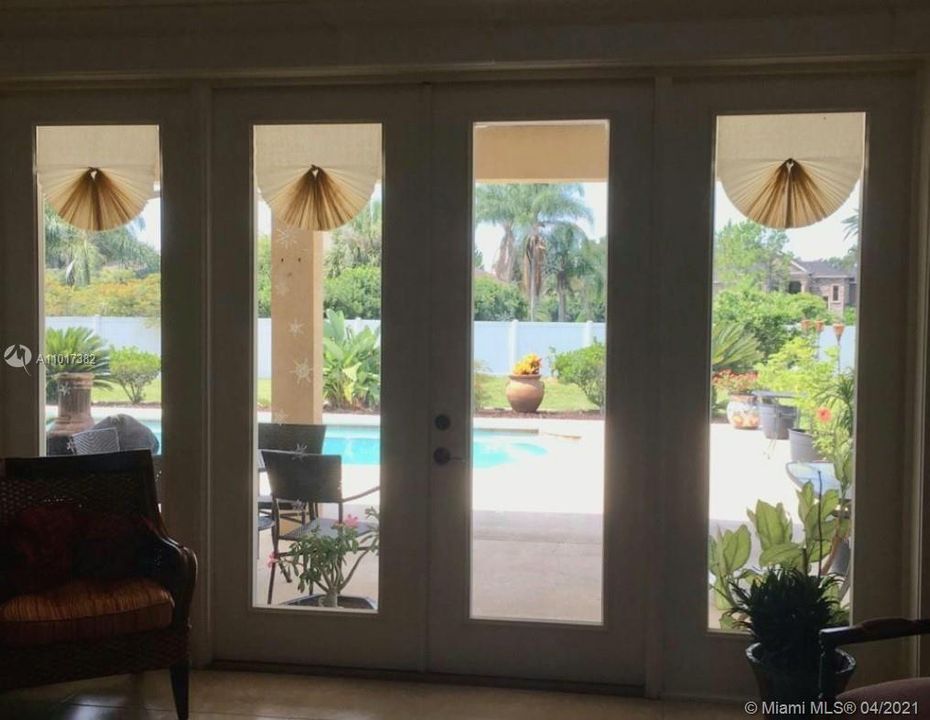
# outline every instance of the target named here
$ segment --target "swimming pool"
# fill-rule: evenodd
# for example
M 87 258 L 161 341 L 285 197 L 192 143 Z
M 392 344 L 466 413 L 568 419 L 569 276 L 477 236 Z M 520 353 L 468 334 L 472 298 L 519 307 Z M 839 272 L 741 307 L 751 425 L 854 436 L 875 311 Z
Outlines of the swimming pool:
M 526 432 L 514 432 L 502 430 L 474 430 L 473 435 L 473 468 L 486 469 L 548 455 L 547 447 L 537 434 Z M 380 429 L 376 427 L 328 425 L 323 448 L 323 453 L 341 455 L 344 465 L 373 466 L 380 464 Z M 161 446 L 162 438 L 161 420 L 143 419 L 143 423 L 154 432 Z

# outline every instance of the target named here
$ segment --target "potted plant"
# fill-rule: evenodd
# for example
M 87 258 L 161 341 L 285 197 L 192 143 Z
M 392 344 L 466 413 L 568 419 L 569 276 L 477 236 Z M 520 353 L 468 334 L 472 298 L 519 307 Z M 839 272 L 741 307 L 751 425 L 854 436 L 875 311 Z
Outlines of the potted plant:
M 504 392 L 511 407 L 515 412 L 528 413 L 536 413 L 544 397 L 545 391 L 545 386 L 540 378 L 541 366 L 541 359 L 538 355 L 531 353 L 523 357 L 512 369 L 509 381 Z
M 755 388 L 758 376 L 756 372 L 736 373 L 730 370 L 723 370 L 714 375 L 713 382 L 716 389 L 727 393 L 726 417 L 732 427 L 740 429 L 757 429 L 759 425 L 759 411 L 756 399 L 750 392 Z
M 70 436 L 95 426 L 91 413 L 91 395 L 93 387 L 109 387 L 109 355 L 103 340 L 89 329 L 81 327 L 71 327 L 63 330 L 50 329 L 46 332 L 45 365 L 47 401 L 59 403 L 57 415 L 47 434 L 47 446 L 49 454 L 65 454 Z
M 269 565 L 282 562 L 297 577 L 299 592 L 310 590 L 311 594 L 288 602 L 293 605 L 356 609 L 375 609 L 375 603 L 367 598 L 343 595 L 345 589 L 351 581 L 362 559 L 369 553 L 377 554 L 379 545 L 379 533 L 377 525 L 372 525 L 361 531 L 359 517 L 347 514 L 342 522 L 332 524 L 333 533 L 323 533 L 319 524 L 312 528 L 309 534 L 292 543 L 287 555 L 269 557 Z M 377 520 L 378 514 L 374 508 L 367 508 L 365 517 Z M 313 595 L 313 589 L 318 586 L 322 592 Z M 354 562 L 349 563 L 349 555 L 354 556 Z
M 767 570 L 747 587 L 734 582 L 733 591 L 736 602 L 730 613 L 735 626 L 749 631 L 752 642 L 745 653 L 755 676 L 763 702 L 790 703 L 811 703 L 819 698 L 820 647 L 819 634 L 822 629 L 842 624 L 843 616 L 836 598 L 837 577 L 830 575 L 812 575 L 796 567 L 775 567 Z M 838 692 L 844 689 L 856 666 L 854 658 L 838 648 L 834 657 L 834 687 Z
M 832 357 L 836 349 L 827 350 L 830 359 L 824 360 L 819 359 L 819 350 L 814 341 L 807 337 L 797 337 L 788 341 L 759 368 L 758 386 L 791 396 L 793 418 L 786 416 L 786 420 L 794 420 L 786 434 L 790 444 L 791 460 L 801 462 L 815 462 L 823 459 L 815 447 L 811 433 L 817 408 L 822 404 L 821 397 L 825 389 L 829 388 L 833 380 L 836 364 Z M 761 407 L 761 421 L 764 432 L 768 418 L 766 412 L 772 413 L 776 410 Z

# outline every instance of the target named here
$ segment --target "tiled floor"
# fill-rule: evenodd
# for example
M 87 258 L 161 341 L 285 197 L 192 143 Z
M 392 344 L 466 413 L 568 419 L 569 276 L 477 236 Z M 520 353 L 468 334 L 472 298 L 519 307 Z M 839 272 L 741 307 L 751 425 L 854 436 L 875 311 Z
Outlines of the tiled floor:
M 298 719 L 303 720 L 566 720 L 733 720 L 744 717 L 741 706 L 662 701 L 549 692 L 286 675 L 201 671 L 193 673 L 191 690 L 192 720 Z M 40 688 L 0 695 L 0 719 L 9 720 L 173 720 L 175 716 L 166 673 L 151 673 L 136 677 L 123 676 Z

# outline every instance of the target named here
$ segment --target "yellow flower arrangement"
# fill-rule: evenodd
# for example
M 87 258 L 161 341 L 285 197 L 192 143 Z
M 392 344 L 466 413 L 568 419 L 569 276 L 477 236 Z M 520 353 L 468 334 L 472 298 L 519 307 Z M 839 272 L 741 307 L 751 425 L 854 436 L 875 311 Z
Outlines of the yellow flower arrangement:
M 541 365 L 542 361 L 540 357 L 534 353 L 529 353 L 513 366 L 511 374 L 523 376 L 539 375 L 541 371 Z

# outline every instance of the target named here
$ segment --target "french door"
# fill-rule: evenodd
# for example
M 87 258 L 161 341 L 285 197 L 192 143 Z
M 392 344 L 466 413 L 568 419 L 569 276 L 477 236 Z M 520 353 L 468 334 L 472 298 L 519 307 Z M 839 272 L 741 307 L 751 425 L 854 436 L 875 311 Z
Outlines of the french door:
M 643 685 L 643 559 L 634 549 L 643 529 L 640 435 L 645 432 L 646 398 L 631 379 L 643 370 L 643 359 L 618 337 L 647 341 L 648 317 L 622 308 L 645 306 L 651 156 L 650 89 L 644 85 L 571 83 L 506 89 L 330 88 L 219 92 L 213 117 L 213 344 L 224 350 L 213 355 L 213 538 L 214 656 L 220 660 L 287 662 Z M 348 497 L 378 488 L 343 509 L 366 523 L 377 515 L 379 547 L 362 560 L 344 594 L 362 597 L 365 608 L 308 608 L 288 560 L 287 520 L 272 529 L 266 507 L 271 482 L 260 466 L 259 437 L 283 425 L 326 425 L 322 453 L 340 455 L 342 489 Z M 544 323 L 538 286 L 531 318 L 521 281 L 524 226 L 506 272 L 490 273 L 497 251 L 489 222 L 472 223 L 476 186 L 514 193 L 534 192 L 575 208 L 569 213 L 543 208 L 537 230 L 565 232 L 566 252 L 592 254 L 589 308 L 572 308 L 574 324 L 559 309 Z M 558 414 L 509 416 L 500 406 L 513 358 L 500 356 L 494 334 L 503 325 L 513 328 L 536 355 L 587 347 L 614 368 L 589 399 L 579 389 Z M 337 181 L 350 175 L 361 189 L 353 220 L 319 233 L 301 227 L 281 201 L 280 186 L 303 179 L 313 166 Z M 516 307 L 473 326 L 473 296 L 484 282 L 516 299 Z M 379 277 L 381 292 L 354 306 L 340 288 L 365 276 Z M 353 383 L 334 387 L 348 343 L 362 343 L 372 340 L 364 359 L 349 369 Z M 479 368 L 478 384 L 493 383 L 497 401 L 473 407 L 473 367 Z M 338 508 L 324 503 L 321 516 L 338 520 Z M 488 260 L 475 263 L 478 236 Z M 376 373 L 378 394 L 361 385 Z M 477 332 L 486 354 L 475 355 Z
M 918 359 L 907 325 L 921 286 L 911 271 L 908 78 L 790 76 L 760 82 L 731 79 L 450 84 L 433 86 L 225 89 L 215 92 L 212 117 L 210 347 L 213 647 L 215 659 L 375 668 L 606 684 L 651 693 L 746 696 L 753 680 L 743 664 L 745 637 L 724 627 L 707 537 L 743 526 L 759 500 L 784 508 L 795 533 L 803 533 L 787 440 L 737 428 L 713 416 L 711 339 L 723 315 L 723 295 L 802 309 L 805 321 L 776 318 L 763 330 L 752 330 L 749 310 L 735 318 L 755 348 L 727 366 L 755 371 L 813 433 L 842 407 L 798 406 L 791 371 L 802 361 L 831 388 L 847 379 L 854 478 L 844 502 L 852 520 L 835 538 L 853 619 L 909 612 L 900 595 L 914 549 L 900 526 L 913 476 L 908 435 L 875 430 L 909 423 L 908 370 Z M 775 222 L 751 221 L 727 188 L 727 163 L 795 159 L 765 145 L 808 136 L 824 138 L 812 147 L 847 169 L 844 199 L 813 235 L 778 234 Z M 292 425 L 325 425 L 321 454 L 334 456 L 345 504 L 303 502 L 276 513 L 259 440 Z M 314 607 L 331 579 L 300 587 L 301 568 L 287 559 L 301 510 L 377 532 L 377 552 L 368 540 L 340 607 Z M 768 275 L 752 281 L 753 262 L 734 273 L 721 249 L 735 226 L 782 246 Z M 352 209 L 317 226 L 306 223 L 307 199 L 326 185 Z M 871 659 L 872 671 L 905 667 L 904 651 Z M 841 223 L 855 213 L 861 253 Z M 310 439 L 287 448 L 298 457 L 318 452 Z M 784 366 L 784 347 L 799 354 Z

